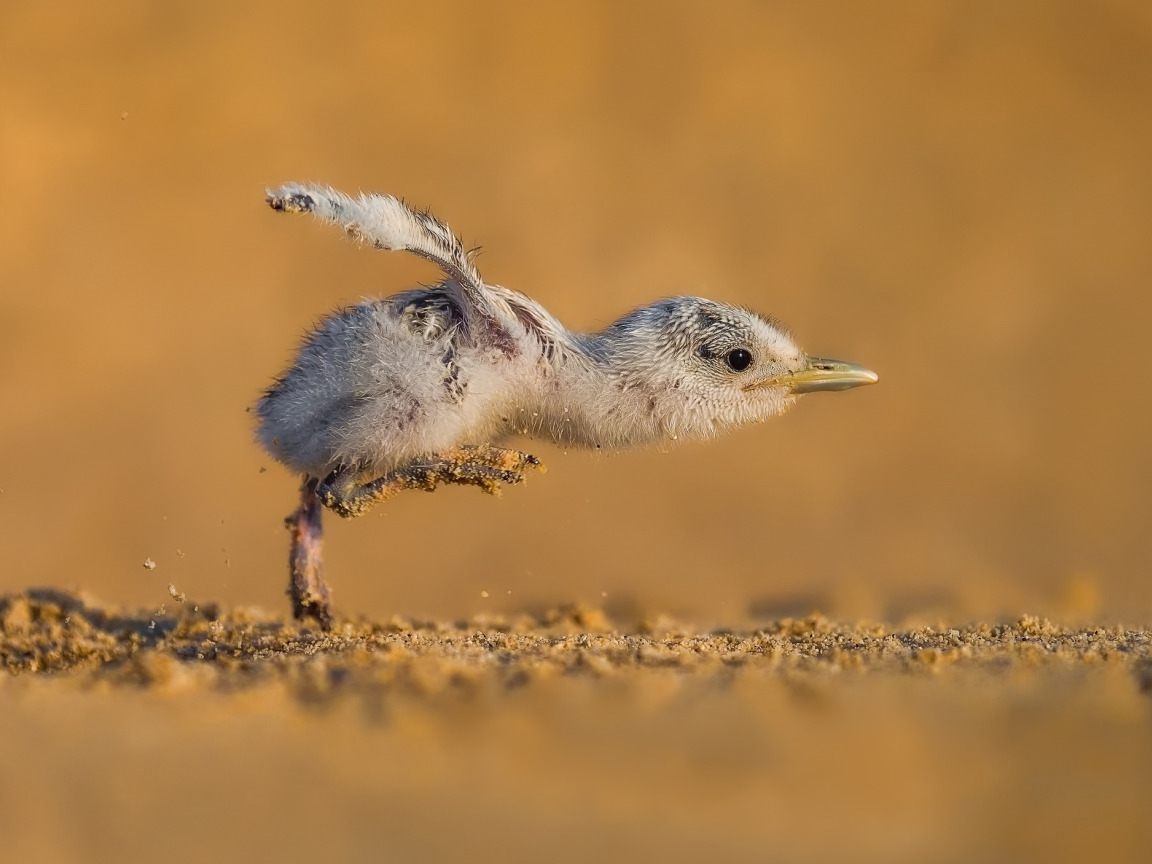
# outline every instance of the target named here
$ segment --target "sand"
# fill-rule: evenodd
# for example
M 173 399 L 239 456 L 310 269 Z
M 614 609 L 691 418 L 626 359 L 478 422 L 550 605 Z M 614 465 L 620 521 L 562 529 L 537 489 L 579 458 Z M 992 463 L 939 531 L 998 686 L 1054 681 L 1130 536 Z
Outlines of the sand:
M 166 860 L 196 860 L 208 846 L 228 860 L 305 860 L 637 860 L 830 860 L 842 857 L 948 861 L 1095 857 L 1138 861 L 1152 840 L 1147 814 L 1152 795 L 1152 631 L 1118 626 L 1066 628 L 1032 616 L 1007 623 L 894 629 L 878 624 L 844 624 L 818 615 L 777 621 L 752 631 L 705 630 L 661 616 L 622 630 L 599 609 L 570 607 L 537 614 L 453 622 L 338 620 L 331 634 L 262 612 L 174 602 L 165 609 L 126 612 L 65 592 L 38 589 L 0 599 L 1 733 L 21 745 L 8 753 L 0 803 L 13 848 L 26 860 L 105 860 L 163 849 Z
M 90 682 L 156 685 L 185 674 L 224 689 L 282 681 L 314 696 L 373 691 L 418 696 L 447 689 L 486 686 L 514 688 L 559 675 L 627 678 L 663 668 L 688 677 L 728 681 L 741 676 L 819 677 L 845 673 L 926 674 L 954 666 L 1004 675 L 1018 669 L 1090 669 L 1110 666 L 1128 671 L 1144 691 L 1152 687 L 1152 638 L 1148 630 L 1117 627 L 1066 629 L 1030 615 L 1008 624 L 893 630 L 880 624 L 847 625 L 819 616 L 783 619 L 755 632 L 701 631 L 662 616 L 642 623 L 636 632 L 620 632 L 599 608 L 563 607 L 534 616 L 484 617 L 448 624 L 394 618 L 385 624 L 363 620 L 337 622 L 332 632 L 323 632 L 314 623 L 289 621 L 254 610 L 224 613 L 214 605 L 202 607 L 183 601 L 151 612 L 108 610 L 75 594 L 46 589 L 0 598 L 4 637 L 0 661 L 12 675 L 71 673 Z

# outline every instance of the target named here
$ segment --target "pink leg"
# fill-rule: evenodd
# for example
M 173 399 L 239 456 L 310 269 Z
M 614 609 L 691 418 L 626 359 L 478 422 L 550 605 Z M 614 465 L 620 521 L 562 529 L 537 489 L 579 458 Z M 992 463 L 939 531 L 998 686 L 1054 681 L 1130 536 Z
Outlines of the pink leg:
M 316 493 L 317 478 L 306 477 L 301 488 L 301 501 L 298 509 L 284 521 L 291 534 L 291 545 L 289 559 L 290 579 L 289 594 L 291 598 L 294 617 L 299 620 L 311 615 L 326 631 L 331 628 L 332 620 L 328 587 L 323 579 L 322 546 L 321 502 Z

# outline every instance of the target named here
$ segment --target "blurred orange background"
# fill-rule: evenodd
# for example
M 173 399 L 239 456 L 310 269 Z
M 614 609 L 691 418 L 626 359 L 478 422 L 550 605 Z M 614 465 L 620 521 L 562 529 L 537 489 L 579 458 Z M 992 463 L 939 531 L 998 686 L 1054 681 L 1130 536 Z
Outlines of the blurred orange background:
M 1152 7 L 1140 2 L 626 3 L 73 3 L 42 0 L 0 6 L 0 540 L 0 591 L 45 584 L 80 587 L 116 603 L 160 604 L 170 582 L 193 598 L 285 609 L 286 515 L 298 481 L 256 448 L 246 408 L 286 363 L 300 334 L 330 307 L 437 279 L 430 264 L 355 248 L 335 231 L 268 212 L 263 189 L 292 179 L 394 193 L 432 210 L 483 251 L 483 275 L 534 296 L 573 328 L 594 328 L 662 295 L 690 293 L 752 306 L 786 321 L 809 352 L 865 363 L 882 376 L 876 388 L 807 398 L 789 416 L 712 443 L 602 457 L 532 445 L 551 470 L 494 502 L 468 489 L 401 497 L 355 523 L 329 519 L 327 558 L 338 609 L 346 614 L 458 616 L 573 601 L 731 621 L 813 609 L 848 616 L 1045 614 L 1146 622 L 1152 612 L 1148 518 L 1152 497 L 1147 333 L 1152 313 Z
M 669 452 L 596 455 L 531 444 L 550 470 L 494 501 L 466 488 L 399 497 L 359 521 L 328 520 L 327 564 L 339 614 L 461 617 L 578 602 L 604 606 L 617 622 L 669 613 L 702 627 L 808 612 L 900 621 L 1013 620 L 1024 612 L 1089 623 L 1152 621 L 1152 468 L 1147 336 L 1152 320 L 1152 5 L 1136 0 L 669 2 L 73 2 L 5 0 L 0 18 L 0 594 L 37 585 L 81 588 L 108 602 L 148 608 L 170 603 L 169 583 L 194 601 L 286 611 L 286 516 L 298 482 L 257 448 L 248 407 L 289 360 L 300 334 L 331 307 L 437 279 L 426 262 L 356 248 L 336 231 L 269 212 L 263 190 L 292 179 L 393 193 L 432 209 L 482 254 L 486 278 L 529 293 L 574 328 L 595 328 L 661 296 L 688 293 L 751 306 L 787 322 L 807 351 L 865 364 L 881 374 L 878 387 L 807 398 L 784 419 Z M 0 820 L 6 850 L 18 860 L 330 860 L 800 860 L 1147 860 L 1150 766 L 1148 695 L 1123 664 L 907 674 L 756 674 L 700 679 L 656 667 L 609 679 L 559 674 L 516 690 L 387 693 L 385 717 L 367 720 L 353 699 L 311 705 L 279 685 L 235 693 L 184 663 L 168 685 L 111 690 L 84 677 L 0 676 Z

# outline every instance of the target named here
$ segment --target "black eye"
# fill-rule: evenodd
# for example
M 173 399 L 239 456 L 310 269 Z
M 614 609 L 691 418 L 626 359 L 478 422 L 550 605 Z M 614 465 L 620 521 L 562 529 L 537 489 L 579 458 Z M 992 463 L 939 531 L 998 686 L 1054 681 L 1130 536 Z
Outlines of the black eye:
M 744 371 L 752 364 L 752 354 L 747 350 L 742 348 L 733 350 L 726 355 L 726 361 L 728 366 L 735 371 Z

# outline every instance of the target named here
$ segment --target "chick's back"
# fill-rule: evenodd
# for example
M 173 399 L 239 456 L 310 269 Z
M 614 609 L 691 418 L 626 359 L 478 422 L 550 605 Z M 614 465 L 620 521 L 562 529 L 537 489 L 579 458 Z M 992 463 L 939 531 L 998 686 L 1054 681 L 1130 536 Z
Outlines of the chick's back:
M 367 473 L 383 473 L 416 457 L 442 452 L 458 444 L 486 441 L 497 434 L 505 388 L 490 359 L 461 339 L 460 315 L 450 294 L 438 289 L 421 289 L 381 300 L 369 301 L 334 312 L 323 320 L 305 337 L 291 366 L 264 394 L 256 406 L 258 440 L 277 460 L 296 471 L 321 477 L 340 466 L 352 466 Z

